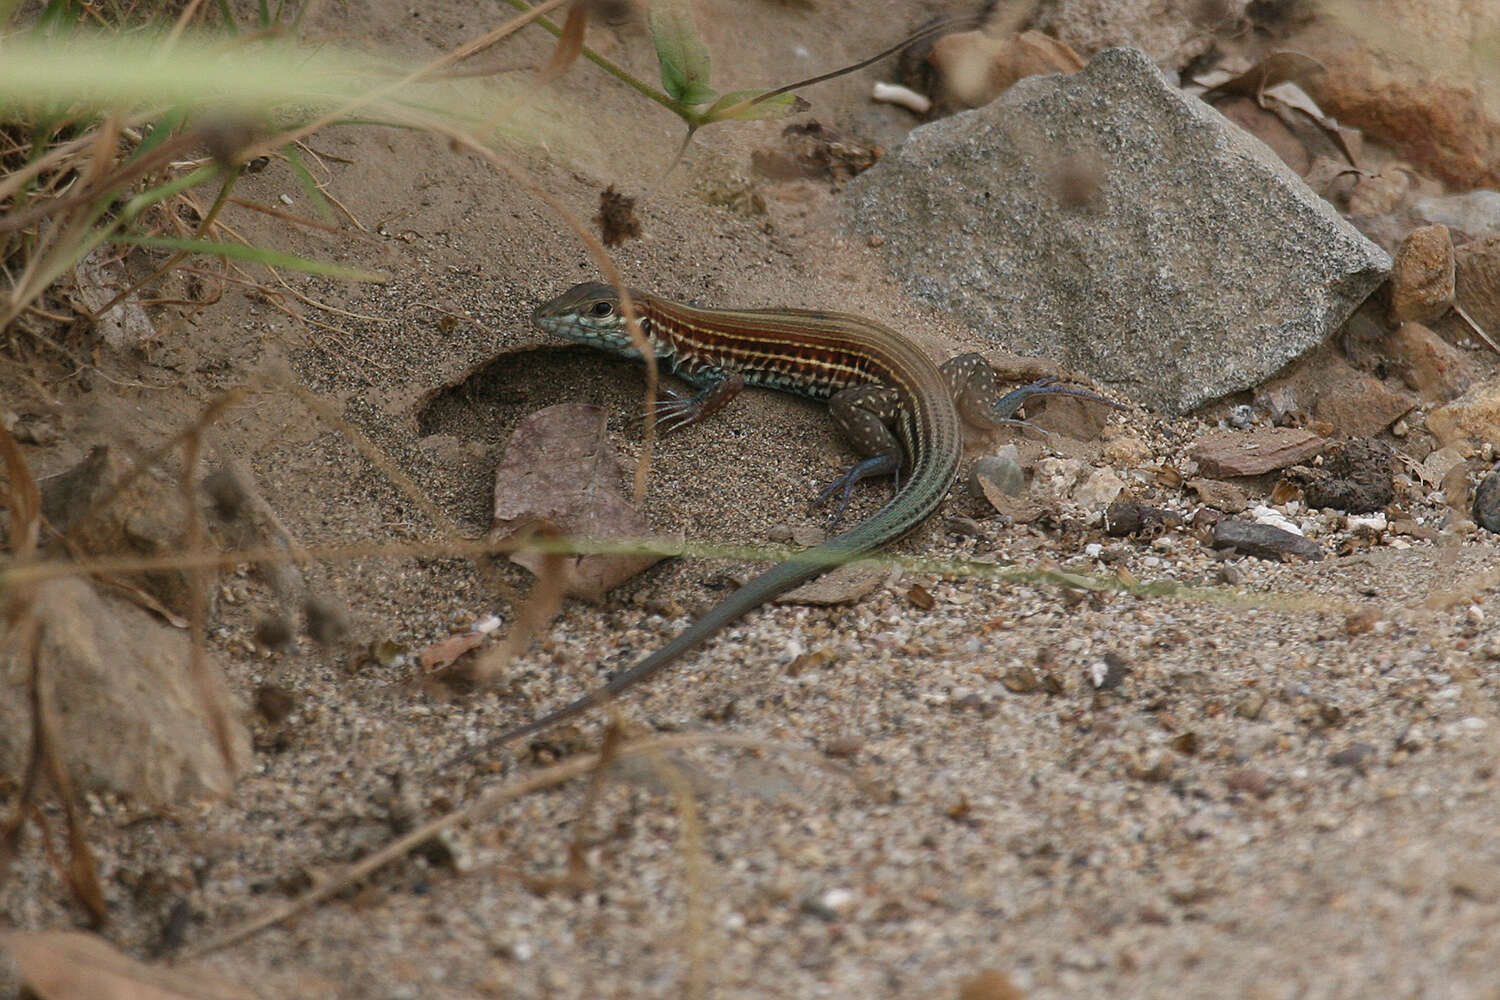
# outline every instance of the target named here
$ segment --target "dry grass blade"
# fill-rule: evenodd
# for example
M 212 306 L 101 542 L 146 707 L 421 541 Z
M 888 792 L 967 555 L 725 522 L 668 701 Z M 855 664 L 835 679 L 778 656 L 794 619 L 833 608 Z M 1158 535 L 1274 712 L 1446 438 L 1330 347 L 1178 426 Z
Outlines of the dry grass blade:
M 10 952 L 25 984 L 36 995 L 47 1000 L 82 1000 L 89 997 L 110 1000 L 255 1000 L 255 993 L 200 970 L 155 967 L 136 961 L 95 936 L 76 932 L 51 931 L 34 933 L 9 932 L 0 937 L 0 945 Z
M 491 684 L 516 655 L 524 651 L 538 631 L 556 615 L 561 606 L 567 578 L 565 556 L 560 553 L 547 553 L 544 557 L 540 573 L 528 599 L 518 609 L 514 623 L 504 642 L 483 657 L 475 667 L 475 680 L 482 685 Z
M 707 861 L 704 848 L 704 833 L 696 797 L 686 777 L 663 753 L 648 753 L 647 758 L 657 774 L 671 791 L 681 830 L 680 837 L 686 886 L 687 909 L 682 936 L 689 958 L 688 981 L 685 995 L 692 997 L 706 997 L 708 992 L 710 943 L 708 931 L 708 912 Z
M 544 85 L 559 77 L 569 69 L 582 53 L 587 25 L 590 4 L 583 0 L 575 0 L 568 12 L 564 25 L 549 63 L 540 73 L 537 80 L 539 85 Z
M 6 633 L 4 647 L 25 666 L 26 694 L 31 710 L 32 736 L 16 812 L 0 835 L 0 875 L 4 874 L 19 845 L 25 817 L 35 809 L 34 798 L 40 773 L 45 768 L 62 803 L 67 824 L 69 856 L 65 879 L 76 900 L 88 911 L 94 924 L 102 924 L 108 914 L 93 857 L 83 833 L 83 814 L 66 768 L 57 751 L 59 726 L 42 677 L 38 652 L 38 624 L 32 609 L 36 586 L 8 581 L 4 588 Z M 40 492 L 14 436 L 0 426 L 0 458 L 6 467 L 12 526 L 11 537 L 16 540 L 15 561 L 23 565 L 34 561 L 41 517 Z
M 208 577 L 202 566 L 189 569 L 189 611 L 190 637 L 188 673 L 198 692 L 198 699 L 210 726 L 227 774 L 234 775 L 237 770 L 226 709 L 216 696 L 207 661 L 206 645 Z M 195 554 L 203 549 L 203 530 L 201 506 L 198 501 L 198 471 L 202 430 L 195 430 L 184 442 L 183 465 L 179 488 L 187 520 L 185 552 Z

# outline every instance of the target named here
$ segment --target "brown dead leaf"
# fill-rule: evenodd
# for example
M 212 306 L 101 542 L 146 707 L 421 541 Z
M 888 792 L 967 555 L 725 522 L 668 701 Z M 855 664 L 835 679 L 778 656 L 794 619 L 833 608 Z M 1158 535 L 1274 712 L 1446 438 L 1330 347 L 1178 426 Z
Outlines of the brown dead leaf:
M 581 404 L 563 404 L 538 411 L 521 422 L 512 435 L 497 470 L 491 540 L 504 541 L 543 527 L 573 536 L 599 540 L 641 537 L 650 534 L 650 526 L 620 491 L 622 475 L 615 451 L 605 435 L 607 414 L 599 407 Z M 605 593 L 662 558 L 654 554 L 601 554 L 565 557 L 562 561 L 563 593 L 593 601 L 601 600 Z M 545 556 L 539 553 L 520 551 L 511 560 L 540 576 Z
M 254 993 L 205 971 L 186 967 L 169 968 L 146 965 L 127 956 L 96 936 L 77 932 L 52 931 L 32 933 L 7 933 L 0 937 L 0 945 L 10 952 L 27 986 L 42 1000 L 257 1000 Z
M 1270 53 L 1249 69 L 1226 79 L 1221 79 L 1222 74 L 1199 76 L 1196 81 L 1216 91 L 1253 97 L 1259 100 L 1264 92 L 1285 82 L 1304 83 L 1326 70 L 1323 64 L 1310 56 L 1289 50 Z
M 452 663 L 469 651 L 482 645 L 487 637 L 485 633 L 477 632 L 470 632 L 452 636 L 427 646 L 418 653 L 419 663 L 424 674 L 432 673 Z

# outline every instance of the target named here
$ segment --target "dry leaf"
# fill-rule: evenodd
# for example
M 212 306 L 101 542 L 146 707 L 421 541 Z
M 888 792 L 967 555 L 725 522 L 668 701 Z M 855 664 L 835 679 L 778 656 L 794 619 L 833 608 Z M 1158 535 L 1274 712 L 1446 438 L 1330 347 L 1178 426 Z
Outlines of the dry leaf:
M 27 986 L 42 1000 L 257 1000 L 255 994 L 207 972 L 185 967 L 168 968 L 146 965 L 127 956 L 96 936 L 77 932 L 54 931 L 33 933 L 10 933 L 0 936 L 0 943 L 10 952 Z
M 483 644 L 488 636 L 483 632 L 469 632 L 450 637 L 430 645 L 421 650 L 418 655 L 420 665 L 423 673 L 431 673 L 452 663 L 469 651 Z
M 497 470 L 491 540 L 506 540 L 542 527 L 579 537 L 600 540 L 648 536 L 651 527 L 620 491 L 622 477 L 618 459 L 605 434 L 607 414 L 599 407 L 581 404 L 560 404 L 529 415 L 514 431 Z M 657 554 L 600 554 L 568 557 L 562 561 L 565 593 L 596 602 L 610 589 L 660 560 Z M 544 555 L 518 551 L 511 560 L 540 575 Z
M 1254 97 L 1259 100 L 1263 93 L 1287 82 L 1304 82 L 1325 71 L 1324 65 L 1312 57 L 1290 50 L 1284 50 L 1269 54 L 1249 69 L 1226 80 L 1207 75 L 1197 78 L 1197 82 L 1217 91 Z

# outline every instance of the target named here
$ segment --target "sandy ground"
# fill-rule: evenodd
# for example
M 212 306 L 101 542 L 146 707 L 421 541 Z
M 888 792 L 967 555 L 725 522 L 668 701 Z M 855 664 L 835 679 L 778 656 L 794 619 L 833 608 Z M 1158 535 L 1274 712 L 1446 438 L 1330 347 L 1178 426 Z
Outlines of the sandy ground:
M 1494 538 L 1451 533 L 1293 566 L 1241 560 L 1238 597 L 1219 585 L 1221 564 L 1184 534 L 1154 545 L 1104 540 L 1076 511 L 1053 529 L 985 525 L 976 539 L 940 516 L 897 549 L 943 560 L 974 557 L 1203 586 L 1196 598 L 1139 598 L 906 570 L 854 607 L 782 607 L 756 614 L 626 703 L 624 718 L 656 730 L 733 734 L 815 751 L 877 783 L 877 791 L 777 750 L 696 749 L 672 758 L 696 796 L 696 837 L 660 770 L 625 764 L 586 810 L 583 782 L 528 796 L 459 834 L 459 868 L 414 855 L 331 902 L 207 959 L 212 969 L 269 997 L 678 997 L 700 980 L 714 997 L 950 997 L 982 969 L 1001 970 L 1025 997 L 1500 997 L 1500 845 L 1496 844 L 1498 599 L 1472 582 L 1495 563 Z M 352 558 L 311 568 L 312 582 L 350 609 L 352 643 L 332 652 L 305 641 L 286 657 L 251 652 L 251 629 L 272 598 L 257 575 L 238 574 L 212 641 L 238 692 L 272 680 L 295 692 L 296 711 L 277 735 L 258 722 L 258 751 L 232 802 L 162 816 L 98 801 L 92 827 L 114 916 L 105 936 L 144 956 L 178 899 L 192 907 L 187 947 L 285 899 L 391 839 L 392 798 L 429 817 L 538 766 L 523 750 L 449 772 L 434 766 L 472 741 L 568 699 L 678 631 L 744 567 L 716 560 L 667 562 L 618 590 L 603 608 L 571 602 L 493 692 L 456 698 L 421 680 L 412 664 L 362 661 L 357 646 L 386 639 L 417 648 L 509 603 L 471 562 L 442 555 L 442 542 L 486 530 L 494 464 L 517 419 L 555 401 L 598 402 L 626 460 L 639 455 L 639 373 L 626 364 L 537 343 L 528 310 L 595 270 L 556 218 L 495 170 L 424 135 L 359 126 L 314 136 L 328 188 L 369 232 L 306 236 L 236 208 L 226 218 L 254 241 L 389 272 L 387 286 L 296 285 L 326 306 L 307 327 L 236 291 L 128 374 L 155 389 L 100 383 L 75 395 L 62 443 L 33 456 L 42 476 L 76 462 L 100 427 L 124 421 L 148 442 L 187 422 L 209 397 L 256 371 L 282 370 L 339 406 L 443 511 L 435 524 L 339 433 L 274 391 L 231 413 L 216 433 L 219 446 L 250 461 L 266 497 L 302 544 L 435 539 L 433 555 L 404 561 Z M 773 140 L 779 123 L 707 129 L 678 171 L 661 180 L 681 136 L 671 117 L 581 65 L 536 112 L 554 126 L 545 143 L 511 146 L 539 183 L 586 220 L 606 184 L 641 195 L 645 236 L 615 254 L 628 280 L 669 295 L 726 305 L 831 306 L 882 318 L 944 356 L 981 341 L 902 297 L 875 253 L 843 232 L 826 184 L 767 185 L 768 215 L 746 219 L 704 202 L 702 186 L 747 171 L 748 151 Z M 808 498 L 848 456 L 815 405 L 754 392 L 726 415 L 660 445 L 644 510 L 658 529 L 701 540 L 759 543 L 777 526 L 821 523 Z M 878 49 L 926 16 L 906 3 L 708 4 L 704 26 L 726 88 L 792 78 Z M 325 5 L 313 36 L 425 59 L 484 30 L 469 3 L 372 4 L 355 20 Z M 4 892 L 4 921 L 26 928 L 69 926 L 77 919 L 34 839 Z M 817 119 L 889 143 L 912 121 L 864 101 L 870 71 L 811 90 Z M 1138 412 L 1112 420 L 1161 458 L 1180 459 L 1201 421 L 1162 422 Z M 650 44 L 638 29 L 596 31 L 601 49 L 651 76 Z M 247 197 L 306 201 L 287 167 L 278 163 L 245 181 Z M 548 39 L 527 33 L 499 51 L 517 81 L 545 62 Z M 574 842 L 582 844 L 587 887 L 546 891 Z M 565 750 L 597 743 L 596 718 L 553 741 Z M 1118 467 L 1147 498 L 1169 495 L 1129 465 Z M 1127 670 L 1116 687 L 1095 687 L 1107 661 Z M 1050 683 L 1013 692 L 1022 667 Z M 1083 554 L 1091 541 L 1107 542 L 1108 566 Z M 908 595 L 917 583 L 935 598 L 925 610 Z M 946 515 L 973 513 L 956 492 Z

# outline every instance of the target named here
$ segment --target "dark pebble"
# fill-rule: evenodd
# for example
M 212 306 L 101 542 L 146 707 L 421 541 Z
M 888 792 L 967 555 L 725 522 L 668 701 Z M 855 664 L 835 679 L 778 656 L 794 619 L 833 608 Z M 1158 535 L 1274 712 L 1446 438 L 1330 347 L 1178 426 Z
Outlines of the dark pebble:
M 1366 764 L 1370 762 L 1376 752 L 1375 746 L 1367 743 L 1357 743 L 1331 755 L 1329 761 L 1333 766 L 1362 768 Z
M 1215 547 L 1231 547 L 1242 553 L 1264 559 L 1277 560 L 1286 555 L 1294 555 L 1310 560 L 1319 560 L 1323 558 L 1321 546 L 1306 537 L 1269 525 L 1227 518 L 1213 526 L 1213 540 Z
M 1480 483 L 1475 492 L 1473 511 L 1475 522 L 1488 531 L 1500 533 L 1500 469 L 1491 473 Z

